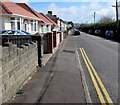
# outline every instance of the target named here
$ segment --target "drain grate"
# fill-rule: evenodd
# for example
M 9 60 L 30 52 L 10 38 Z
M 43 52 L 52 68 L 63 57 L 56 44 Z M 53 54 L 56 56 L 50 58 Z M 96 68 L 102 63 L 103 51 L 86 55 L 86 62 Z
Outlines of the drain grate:
M 24 94 L 24 91 L 20 90 L 15 94 L 20 95 Z
M 67 50 L 63 50 L 62 52 L 70 53 L 75 54 L 75 51 Z

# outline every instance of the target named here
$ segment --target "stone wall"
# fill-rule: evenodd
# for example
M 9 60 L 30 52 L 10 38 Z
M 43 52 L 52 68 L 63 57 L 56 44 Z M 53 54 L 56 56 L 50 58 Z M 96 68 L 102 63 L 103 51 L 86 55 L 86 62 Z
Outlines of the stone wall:
M 2 104 L 2 46 L 0 44 L 0 105 Z
M 29 75 L 36 71 L 38 69 L 36 68 L 38 65 L 38 58 L 37 43 L 34 43 L 34 42 L 25 46 L 25 44 L 22 48 L 18 48 L 16 45 L 12 44 L 9 44 L 11 45 L 4 47 L 6 46 L 2 47 L 2 99 L 3 103 L 7 102 L 10 98 L 11 99 L 20 88 L 24 82 L 28 79 Z

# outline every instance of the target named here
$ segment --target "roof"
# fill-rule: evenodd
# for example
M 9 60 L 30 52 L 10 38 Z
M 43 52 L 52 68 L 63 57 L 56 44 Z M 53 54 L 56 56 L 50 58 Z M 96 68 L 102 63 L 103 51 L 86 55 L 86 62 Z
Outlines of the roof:
M 59 26 L 57 24 L 48 17 L 42 13 L 38 13 L 41 14 L 45 19 L 45 20 L 51 23 L 55 26 Z
M 18 5 L 12 2 L 1 2 L 1 0 L 0 1 L 0 6 L 1 4 L 0 8 L 2 8 L 0 10 L 2 9 L 2 11 L 0 11 L 0 13 L 1 14 L 12 14 L 19 15 L 32 18 L 37 19 L 39 19 L 37 16 L 24 9 Z
M 48 16 L 50 19 L 57 20 L 60 18 L 56 17 L 55 16 L 48 13 L 48 14 L 45 15 Z
M 15 3 L 18 5 L 30 12 L 37 16 L 38 18 L 42 19 L 44 23 L 49 24 L 53 24 L 54 26 L 58 26 L 58 25 L 45 15 L 43 13 L 39 13 L 28 5 L 24 3 Z

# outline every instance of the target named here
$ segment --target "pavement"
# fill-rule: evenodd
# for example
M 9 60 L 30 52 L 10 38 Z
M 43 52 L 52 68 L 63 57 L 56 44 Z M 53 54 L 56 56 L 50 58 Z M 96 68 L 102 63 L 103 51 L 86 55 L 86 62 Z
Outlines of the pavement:
M 2 101 L 2 78 L 1 80 L 2 76 L 2 46 L 0 44 L 0 105 L 1 105 Z
M 50 103 L 86 103 L 86 100 L 83 86 L 82 81 L 81 73 L 79 68 L 78 67 L 76 50 L 76 46 L 74 41 L 71 36 L 68 36 L 64 41 L 58 48 L 58 49 L 49 59 L 45 66 L 38 68 L 37 72 L 35 72 L 23 86 L 17 93 L 16 95 L 9 103 Z

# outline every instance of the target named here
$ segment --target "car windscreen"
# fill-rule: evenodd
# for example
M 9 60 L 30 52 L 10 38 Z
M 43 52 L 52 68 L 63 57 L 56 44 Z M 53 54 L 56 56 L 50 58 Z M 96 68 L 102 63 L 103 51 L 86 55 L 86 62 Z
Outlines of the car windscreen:
M 2 34 L 6 32 L 7 31 L 0 31 L 0 34 Z
M 27 32 L 22 30 L 22 32 L 29 35 L 30 33 Z

